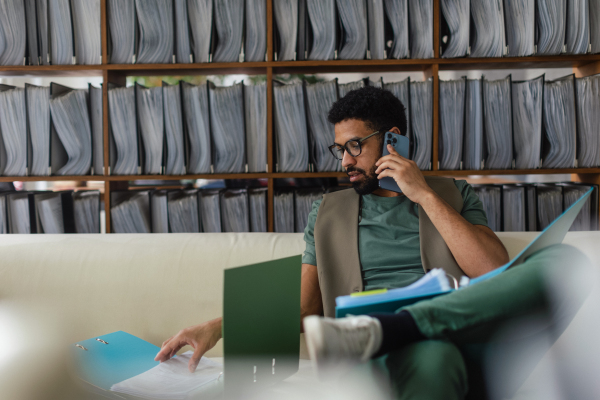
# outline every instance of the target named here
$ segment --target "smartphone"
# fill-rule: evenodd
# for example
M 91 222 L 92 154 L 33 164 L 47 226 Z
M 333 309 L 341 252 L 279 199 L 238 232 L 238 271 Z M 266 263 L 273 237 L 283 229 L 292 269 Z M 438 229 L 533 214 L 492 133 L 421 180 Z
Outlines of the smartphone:
M 409 147 L 410 141 L 408 137 L 398 134 L 391 132 L 386 132 L 384 138 L 382 157 L 390 154 L 387 149 L 387 145 L 391 144 L 396 151 L 403 157 L 409 159 Z M 380 188 L 400 193 L 402 192 L 394 179 L 390 177 L 385 177 L 379 180 L 379 186 Z

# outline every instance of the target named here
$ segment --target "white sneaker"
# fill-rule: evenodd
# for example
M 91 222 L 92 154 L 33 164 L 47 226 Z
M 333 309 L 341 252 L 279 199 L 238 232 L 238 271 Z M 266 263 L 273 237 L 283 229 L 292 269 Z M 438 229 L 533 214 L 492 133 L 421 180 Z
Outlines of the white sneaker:
M 305 336 L 310 357 L 318 372 L 324 368 L 331 368 L 343 364 L 353 364 L 359 362 L 365 362 L 380 349 L 382 341 L 382 328 L 378 319 L 367 316 L 353 316 L 337 319 L 314 316 L 307 316 L 303 321 Z

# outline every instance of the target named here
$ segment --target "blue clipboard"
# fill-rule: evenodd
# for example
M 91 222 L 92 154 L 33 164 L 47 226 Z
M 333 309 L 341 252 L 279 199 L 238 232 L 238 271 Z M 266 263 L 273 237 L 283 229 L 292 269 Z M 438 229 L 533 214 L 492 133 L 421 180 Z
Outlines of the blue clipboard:
M 96 337 L 72 344 L 71 355 L 77 364 L 79 377 L 86 382 L 99 388 L 109 391 L 112 385 L 140 374 L 160 364 L 154 359 L 160 348 L 133 335 L 122 331 L 119 331 L 105 335 Z

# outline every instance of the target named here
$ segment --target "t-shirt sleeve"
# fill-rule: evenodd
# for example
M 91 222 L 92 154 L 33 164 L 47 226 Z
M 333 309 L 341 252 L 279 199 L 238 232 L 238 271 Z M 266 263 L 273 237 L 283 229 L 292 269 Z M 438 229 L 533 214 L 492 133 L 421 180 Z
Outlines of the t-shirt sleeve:
M 468 184 L 466 180 L 455 180 L 455 185 L 460 191 L 463 198 L 463 207 L 460 215 L 472 224 L 488 226 L 488 220 L 481 201 L 476 193 L 470 184 Z
M 313 265 L 317 265 L 314 235 L 314 228 L 319 208 L 322 200 L 321 199 L 313 202 L 312 209 L 310 213 L 309 213 L 307 225 L 304 232 L 304 240 L 306 244 L 306 247 L 302 257 L 302 263 L 307 264 Z

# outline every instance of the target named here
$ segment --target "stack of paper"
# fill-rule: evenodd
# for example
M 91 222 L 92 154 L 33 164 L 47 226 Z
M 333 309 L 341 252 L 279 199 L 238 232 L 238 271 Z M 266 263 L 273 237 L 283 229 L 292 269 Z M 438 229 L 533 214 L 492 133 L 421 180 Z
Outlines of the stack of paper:
M 510 0 L 504 2 L 506 22 L 506 31 L 508 52 L 507 55 L 511 57 L 522 56 L 528 56 L 535 53 L 535 0 Z
M 442 16 L 440 29 L 441 33 L 441 57 L 446 58 L 465 57 L 469 51 L 470 17 L 470 0 L 442 0 L 440 3 Z
M 511 96 L 511 77 L 510 74 L 507 78 L 493 81 L 483 80 L 483 110 L 485 133 L 485 137 L 487 145 L 487 157 L 485 163 L 485 169 L 509 169 L 512 167 L 513 153 L 512 117 Z
M 267 166 L 267 97 L 266 84 L 252 85 L 244 86 L 244 104 L 247 150 L 247 156 L 248 172 L 267 172 Z
M 393 59 L 400 59 L 409 58 L 409 37 L 408 8 L 408 0 L 384 0 L 385 10 L 393 32 L 393 37 L 392 46 L 389 52 L 389 57 Z
M 431 78 L 422 82 L 411 82 L 410 87 L 410 111 L 411 125 L 414 143 L 412 160 L 416 162 L 417 166 L 422 170 L 431 170 L 431 160 L 433 137 L 433 124 L 432 120 L 433 104 L 433 81 Z
M 244 20 L 244 0 L 221 0 L 214 2 L 214 17 L 217 41 L 214 53 L 213 61 L 218 62 L 235 62 L 240 61 L 240 53 L 242 49 L 242 43 Z
M 471 57 L 502 57 L 505 52 L 505 31 L 503 5 L 502 0 L 482 0 L 471 2 L 471 12 L 474 30 L 473 35 L 474 40 L 471 46 Z
M 208 95 L 208 85 L 195 86 L 182 81 L 183 103 L 183 109 L 189 142 L 189 153 L 187 170 L 191 174 L 196 174 L 209 173 L 211 169 L 211 149 L 210 126 L 209 104 Z
M 318 200 L 322 199 L 323 195 L 323 190 L 320 188 L 309 188 L 307 189 L 297 189 L 294 193 L 294 211 L 296 232 L 304 232 L 308 222 L 308 217 L 312 209 L 313 203 Z
M 473 188 L 477 194 L 481 201 L 488 220 L 488 227 L 495 232 L 502 231 L 502 211 L 501 207 L 502 201 L 502 192 L 501 187 L 498 187 L 490 185 L 473 185 Z
M 163 100 L 163 110 L 165 118 L 165 132 L 166 152 L 165 175 L 182 175 L 186 174 L 185 165 L 185 155 L 184 138 L 182 114 L 181 95 L 181 84 L 169 85 L 163 82 L 162 92 Z
M 364 59 L 366 56 L 368 45 L 367 14 L 367 9 L 365 0 L 336 0 L 340 20 L 342 28 L 341 48 L 337 56 L 341 59 Z
M 466 86 L 465 123 L 463 165 L 465 170 L 479 170 L 483 169 L 483 151 L 484 147 L 483 136 L 483 115 L 482 84 L 481 80 L 476 80 L 468 79 Z
M 337 20 L 335 0 L 306 0 L 308 15 L 313 34 L 312 46 L 308 58 L 311 60 L 329 60 L 334 59 L 336 54 L 337 36 L 336 28 Z
M 302 172 L 307 171 L 308 167 L 309 157 L 307 127 L 305 108 L 305 104 L 302 83 L 288 85 L 278 84 L 273 86 L 274 96 L 274 124 L 276 135 L 276 149 L 278 172 Z
M 110 56 L 110 62 L 116 64 L 134 63 L 135 57 L 135 46 L 136 28 L 135 5 L 135 0 L 107 0 L 107 13 L 111 47 Z
M 188 364 L 193 352 L 189 351 L 160 364 L 147 371 L 111 386 L 111 391 L 150 399 L 155 399 L 176 400 L 189 398 L 189 395 L 203 386 L 217 380 L 222 373 L 223 368 L 221 364 L 205 357 L 202 357 L 194 373 L 189 372 L 188 368 Z
M 213 30 L 213 0 L 188 0 L 188 10 L 190 25 L 191 37 L 194 61 L 198 63 L 207 62 L 210 60 L 211 43 L 211 34 Z
M 542 100 L 544 88 L 544 76 L 528 81 L 512 82 L 512 108 L 515 154 L 515 169 L 531 169 L 538 168 L 540 164 L 541 154 L 542 124 Z
M 433 48 L 433 0 L 422 0 L 420 1 L 409 1 L 409 21 L 410 31 L 409 35 L 410 43 L 410 57 L 414 59 L 424 59 L 433 58 L 434 53 Z
M 265 61 L 266 59 L 266 29 L 265 25 L 266 17 L 266 2 L 262 0 L 245 0 L 245 6 L 246 10 L 245 17 L 246 30 L 245 31 L 245 56 L 244 61 L 252 62 Z
M 439 148 L 440 170 L 457 170 L 461 167 L 464 125 L 466 84 L 466 77 L 460 80 L 448 81 L 440 81 L 440 125 Z
M 142 166 L 142 173 L 147 175 L 154 174 L 160 174 L 162 171 L 163 155 L 164 133 L 164 124 L 163 101 L 162 89 L 160 87 L 146 88 L 136 83 L 135 89 L 136 93 L 136 102 L 137 116 L 139 123 L 139 129 L 143 147 L 144 160 Z
M 186 190 L 169 192 L 167 196 L 168 213 L 170 232 L 177 233 L 191 233 L 200 232 L 200 226 L 198 218 L 198 192 L 194 189 Z
M 600 75 L 591 76 L 576 79 L 577 107 L 577 119 L 578 137 L 577 156 L 579 168 L 587 168 L 600 166 L 600 135 L 597 128 L 600 127 L 600 95 Z
M 267 232 L 267 188 L 256 188 L 248 190 L 250 219 L 250 232 Z
M 544 146 L 542 168 L 574 168 L 576 161 L 576 124 L 575 101 L 575 80 L 573 74 L 566 77 L 552 81 L 546 81 L 544 85 L 544 109 L 543 113 L 544 117 L 545 144 Z
M 140 28 L 139 41 L 137 55 L 137 63 L 167 63 L 172 62 L 174 51 L 173 47 L 174 43 L 174 33 L 173 0 L 136 0 L 136 8 L 138 23 Z
M 537 10 L 536 18 L 537 40 L 537 55 L 557 55 L 564 51 L 566 31 L 567 0 L 537 0 L 536 8 Z
M 306 112 L 312 140 L 316 172 L 337 171 L 341 171 L 341 163 L 332 156 L 328 148 L 335 140 L 334 126 L 327 120 L 327 113 L 332 104 L 337 100 L 337 80 L 322 82 L 311 84 L 306 84 Z
M 285 190 L 280 190 L 275 193 L 274 200 L 274 231 L 280 233 L 294 233 L 294 193 L 291 191 Z
M 250 219 L 248 205 L 248 195 L 246 189 L 230 189 L 222 192 L 220 197 L 223 232 L 250 232 Z
M 130 191 L 128 192 L 111 192 L 111 220 L 112 228 L 114 233 L 151 233 L 149 191 Z
M 200 190 L 200 220 L 202 224 L 202 232 L 208 232 L 218 233 L 222 232 L 220 198 L 218 190 Z

